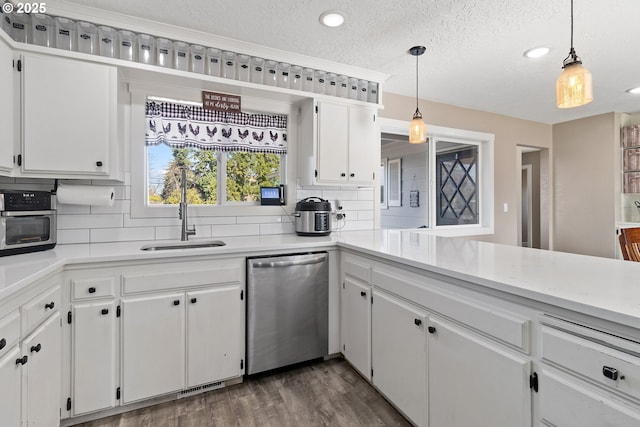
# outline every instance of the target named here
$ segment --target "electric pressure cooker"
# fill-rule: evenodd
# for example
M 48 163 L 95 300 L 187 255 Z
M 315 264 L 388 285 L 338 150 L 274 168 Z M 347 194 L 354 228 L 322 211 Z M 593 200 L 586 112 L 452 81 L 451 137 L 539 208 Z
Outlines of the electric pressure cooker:
M 331 234 L 331 203 L 324 199 L 317 197 L 308 197 L 296 203 L 295 214 L 295 230 L 298 235 L 307 236 L 325 236 Z

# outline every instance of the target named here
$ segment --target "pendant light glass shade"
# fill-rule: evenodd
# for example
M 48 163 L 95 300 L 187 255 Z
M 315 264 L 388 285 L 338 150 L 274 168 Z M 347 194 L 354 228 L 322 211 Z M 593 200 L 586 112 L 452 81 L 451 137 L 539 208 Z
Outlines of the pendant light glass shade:
M 424 46 L 415 46 L 409 49 L 410 54 L 416 57 L 416 110 L 410 123 L 409 136 L 409 142 L 412 144 L 418 144 L 425 143 L 427 140 L 426 125 L 423 120 L 422 115 L 418 107 L 418 57 L 424 53 L 426 49 Z
M 416 111 L 410 124 L 409 139 L 410 144 L 418 144 L 426 142 L 427 138 L 426 129 L 426 125 L 419 110 L 416 109 Z
M 556 100 L 558 108 L 571 108 L 576 107 L 590 103 L 593 99 L 593 90 L 591 73 L 587 69 L 582 66 L 582 62 L 576 53 L 573 44 L 573 0 L 571 0 L 571 46 L 569 54 L 563 62 L 563 71 L 557 80 L 556 85 Z
M 556 82 L 556 90 L 557 106 L 560 108 L 571 108 L 576 107 L 590 103 L 593 99 L 592 88 L 592 77 L 590 72 L 579 63 L 566 66 Z

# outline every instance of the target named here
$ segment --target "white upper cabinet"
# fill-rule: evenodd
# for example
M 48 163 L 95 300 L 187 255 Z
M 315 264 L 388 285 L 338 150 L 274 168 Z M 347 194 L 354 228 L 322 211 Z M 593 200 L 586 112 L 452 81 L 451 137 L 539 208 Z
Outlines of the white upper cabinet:
M 10 47 L 0 38 L 0 92 L 2 95 L 0 102 L 0 128 L 3 134 L 3 141 L 0 145 L 0 174 L 10 174 L 13 168 L 13 160 L 15 136 L 14 125 L 14 79 L 13 66 L 13 53 Z
M 375 169 L 378 165 L 380 156 L 380 134 L 376 123 L 377 109 L 356 106 L 349 107 L 349 133 L 348 156 L 349 161 L 348 174 L 348 183 L 369 186 L 373 185 Z
M 320 100 L 310 100 L 302 103 L 300 109 L 299 166 L 302 185 L 339 185 L 372 186 L 374 181 L 375 160 L 379 155 L 379 138 L 376 120 L 377 108 L 362 105 Z
M 112 66 L 46 55 L 24 54 L 21 61 L 22 93 L 22 146 L 18 162 L 21 167 L 20 176 L 71 178 L 118 178 L 111 175 L 119 169 L 113 164 L 117 154 L 117 69 Z
M 318 182 L 329 183 L 347 183 L 347 173 L 349 166 L 348 150 L 349 138 L 349 106 L 327 102 L 318 102 L 316 114 L 317 128 L 317 138 L 316 147 L 317 157 L 314 173 Z

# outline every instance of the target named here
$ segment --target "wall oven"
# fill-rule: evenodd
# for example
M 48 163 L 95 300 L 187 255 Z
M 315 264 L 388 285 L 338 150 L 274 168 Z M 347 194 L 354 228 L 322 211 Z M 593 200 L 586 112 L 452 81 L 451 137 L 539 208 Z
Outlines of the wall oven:
M 40 191 L 0 190 L 0 256 L 39 251 L 53 248 L 56 244 L 57 233 L 56 214 L 56 204 L 55 197 L 51 192 Z

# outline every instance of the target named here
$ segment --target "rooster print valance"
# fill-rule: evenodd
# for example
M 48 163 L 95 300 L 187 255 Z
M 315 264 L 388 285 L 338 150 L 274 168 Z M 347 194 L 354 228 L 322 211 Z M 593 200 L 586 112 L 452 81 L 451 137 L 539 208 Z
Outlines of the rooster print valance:
M 167 102 L 146 101 L 146 115 L 145 144 L 150 145 L 165 144 L 174 148 L 181 148 L 190 147 L 208 150 L 237 151 L 285 154 L 287 150 L 287 116 L 280 115 L 236 113 L 217 112 L 205 110 L 201 107 Z

